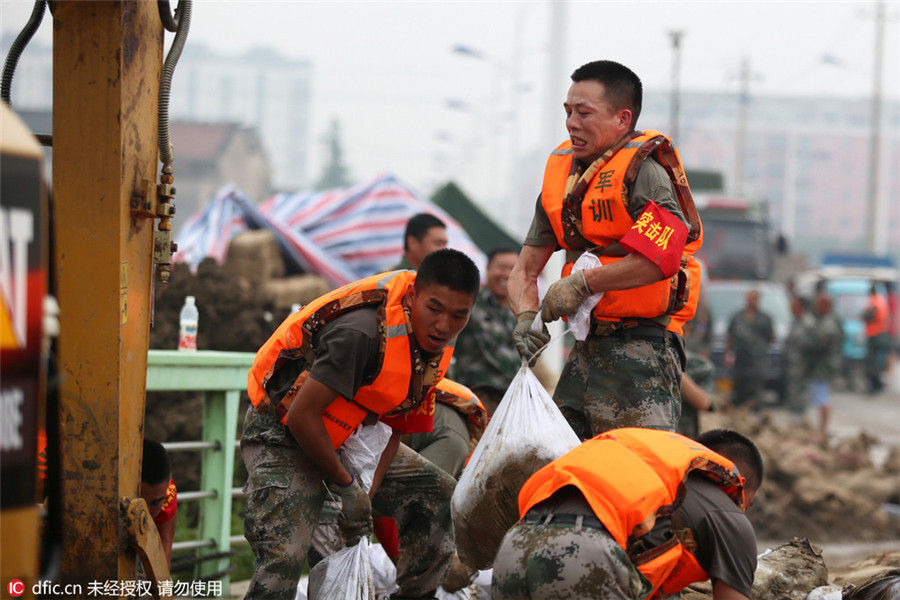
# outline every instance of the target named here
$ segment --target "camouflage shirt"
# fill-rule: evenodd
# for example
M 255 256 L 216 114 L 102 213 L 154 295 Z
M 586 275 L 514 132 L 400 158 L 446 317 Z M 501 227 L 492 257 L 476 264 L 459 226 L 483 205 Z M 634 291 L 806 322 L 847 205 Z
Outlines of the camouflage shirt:
M 824 315 L 816 314 L 814 327 L 811 336 L 812 340 L 809 357 L 808 365 L 810 377 L 819 380 L 830 381 L 841 373 L 842 361 L 842 349 L 844 334 L 841 322 L 834 314 L 830 313 Z
M 501 305 L 485 286 L 480 291 L 474 304 L 468 324 L 458 336 L 454 352 L 454 363 L 450 370 L 449 378 L 471 387 L 488 386 L 504 393 L 521 366 L 521 359 L 513 346 L 512 335 L 516 324 L 516 320 L 510 309 Z

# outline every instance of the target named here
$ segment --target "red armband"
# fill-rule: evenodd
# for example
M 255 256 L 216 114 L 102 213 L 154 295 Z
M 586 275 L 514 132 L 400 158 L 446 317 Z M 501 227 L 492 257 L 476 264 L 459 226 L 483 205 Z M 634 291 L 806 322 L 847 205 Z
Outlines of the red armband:
M 427 393 L 425 398 L 418 407 L 405 414 L 396 415 L 391 417 L 381 417 L 380 421 L 403 433 L 421 433 L 433 431 L 434 423 L 435 399 L 435 387 L 432 387 Z
M 166 492 L 166 498 L 160 511 L 154 519 L 155 524 L 160 524 L 170 520 L 176 515 L 178 506 L 177 499 L 177 489 L 173 479 L 171 477 Z
M 688 232 L 688 227 L 669 211 L 660 207 L 651 200 L 628 232 L 619 240 L 619 244 L 628 251 L 639 254 L 649 259 L 660 268 L 665 278 L 669 278 L 676 274 L 679 268 Z

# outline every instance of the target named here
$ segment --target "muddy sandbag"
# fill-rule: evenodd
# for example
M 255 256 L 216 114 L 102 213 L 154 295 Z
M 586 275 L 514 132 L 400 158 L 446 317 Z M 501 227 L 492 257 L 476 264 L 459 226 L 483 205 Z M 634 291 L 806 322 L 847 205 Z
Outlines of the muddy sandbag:
M 858 586 L 849 583 L 842 591 L 843 599 L 848 600 L 897 600 L 900 596 L 900 569 L 892 569 L 874 577 Z
M 827 585 L 828 572 L 821 550 L 812 545 L 808 539 L 795 539 L 774 549 L 768 550 L 759 557 L 751 597 L 755 600 L 806 600 L 810 590 Z
M 900 569 L 900 550 L 896 550 L 872 554 L 860 561 L 845 565 L 838 566 L 831 569 L 831 579 L 835 584 L 846 586 L 850 584 L 858 586 L 878 575 L 893 569 Z
M 232 239 L 227 248 L 224 263 L 227 270 L 235 275 L 245 278 L 257 286 L 268 279 L 279 278 L 284 276 L 286 270 L 281 250 L 276 237 L 272 231 L 264 229 L 246 230 L 238 234 Z
M 461 476 L 451 500 L 451 511 L 459 559 L 466 565 L 481 570 L 490 568 L 505 533 L 518 519 L 518 494 L 525 481 L 540 468 L 578 446 L 580 442 L 545 389 L 528 366 L 523 366 L 512 381 Z

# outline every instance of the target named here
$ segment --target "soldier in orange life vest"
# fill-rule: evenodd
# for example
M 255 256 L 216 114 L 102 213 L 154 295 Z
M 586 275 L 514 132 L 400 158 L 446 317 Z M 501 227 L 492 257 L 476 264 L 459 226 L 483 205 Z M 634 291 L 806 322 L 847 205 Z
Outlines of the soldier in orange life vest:
M 618 600 L 640 600 L 674 594 L 693 582 L 712 580 L 714 600 L 749 600 L 756 567 L 757 544 L 752 526 L 744 513 L 763 480 L 763 462 L 754 442 L 732 430 L 712 430 L 701 434 L 696 442 L 677 433 L 628 427 L 600 434 L 537 471 L 523 486 L 519 495 L 520 522 L 507 532 L 494 563 L 492 593 L 494 600 L 526 600 L 591 597 Z
M 447 248 L 426 256 L 417 272 L 396 271 L 369 277 L 324 295 L 286 319 L 258 352 L 248 377 L 250 402 L 241 438 L 242 455 L 250 475 L 244 489 L 249 494 L 244 529 L 256 556 L 256 569 L 246 598 L 293 599 L 323 502 L 330 491 L 343 502 L 338 524 L 349 546 L 372 532 L 372 512 L 396 519 L 403 550 L 398 566 L 398 592 L 394 598 L 431 598 L 448 569 L 455 551 L 449 505 L 456 480 L 400 442 L 400 433 L 429 430 L 433 409 L 423 405 L 432 387 L 440 382 L 452 356 L 451 342 L 467 322 L 479 285 L 479 270 L 467 255 Z M 361 425 L 373 424 L 380 419 L 394 430 L 373 477 L 372 490 L 367 494 L 344 467 L 334 451 Z
M 538 309 L 545 323 L 574 314 L 583 301 L 594 294 L 603 293 L 591 315 L 589 335 L 572 347 L 553 397 L 569 423 L 582 440 L 616 427 L 646 427 L 674 430 L 679 420 L 681 399 L 680 384 L 685 361 L 682 327 L 696 312 L 700 281 L 700 264 L 692 257 L 702 242 L 702 230 L 677 150 L 671 140 L 656 132 L 634 130 L 643 103 L 641 81 L 630 69 L 611 61 L 595 61 L 576 69 L 564 106 L 569 139 L 550 154 L 532 224 L 508 283 L 509 301 L 518 322 L 513 335 L 517 350 L 525 358 L 532 358 L 550 340 L 547 331 L 533 331 L 530 327 Z M 538 298 L 537 279 L 553 252 L 561 247 L 567 254 L 562 278 L 549 287 L 542 302 Z M 574 262 L 586 251 L 598 256 L 601 266 L 573 272 Z

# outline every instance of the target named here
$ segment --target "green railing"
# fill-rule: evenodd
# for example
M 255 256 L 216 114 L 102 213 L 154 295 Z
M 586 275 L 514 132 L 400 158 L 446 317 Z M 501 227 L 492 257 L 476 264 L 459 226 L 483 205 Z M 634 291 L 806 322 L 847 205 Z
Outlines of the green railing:
M 205 554 L 214 554 L 221 557 L 213 560 L 198 561 L 195 573 L 196 579 L 207 578 L 224 573 L 219 579 L 226 597 L 229 591 L 230 583 L 228 554 L 232 545 L 244 542 L 243 536 L 230 536 L 232 498 L 241 491 L 233 487 L 238 415 L 241 394 L 246 389 L 248 372 L 254 357 L 253 353 L 206 351 L 149 350 L 146 391 L 197 391 L 203 396 L 203 441 L 164 443 L 168 451 L 200 450 L 202 454 L 201 482 L 199 491 L 178 491 L 179 502 L 199 501 L 199 531 L 197 540 L 180 542 L 173 544 L 173 551 L 196 549 L 200 558 Z

